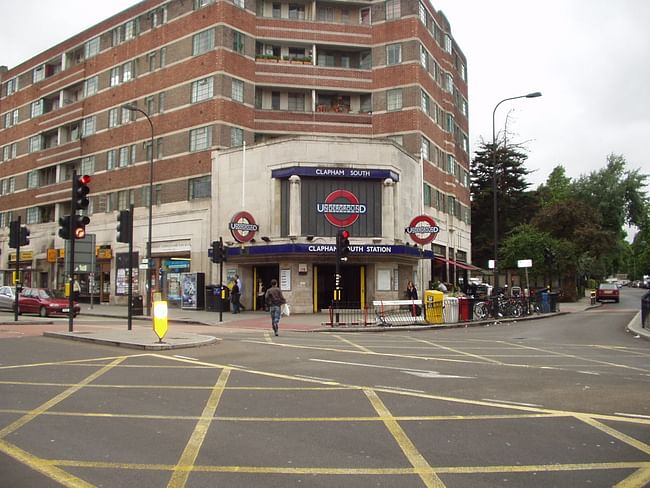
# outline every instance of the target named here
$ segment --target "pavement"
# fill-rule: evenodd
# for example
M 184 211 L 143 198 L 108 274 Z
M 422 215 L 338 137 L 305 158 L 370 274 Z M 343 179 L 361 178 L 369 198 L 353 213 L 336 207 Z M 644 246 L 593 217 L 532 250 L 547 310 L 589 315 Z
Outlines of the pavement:
M 238 314 L 200 310 L 168 308 L 168 333 L 160 340 L 154 331 L 151 317 L 143 315 L 133 317 L 131 331 L 126 327 L 128 310 L 126 306 L 106 304 L 82 304 L 81 315 L 124 319 L 124 324 L 97 327 L 91 326 L 77 326 L 73 332 L 63 331 L 45 331 L 44 336 L 147 350 L 163 350 L 196 347 L 217 343 L 219 339 L 211 335 L 219 329 L 246 329 L 271 330 L 269 313 L 265 312 L 244 311 Z M 318 314 L 293 314 L 289 317 L 281 317 L 280 332 L 288 331 L 315 332 L 382 332 L 479 326 L 495 322 L 494 320 L 400 326 L 387 327 L 378 325 L 333 327 L 327 323 L 330 321 L 328 313 Z M 568 303 L 560 303 L 559 312 L 523 317 L 516 319 L 501 319 L 500 322 L 535 320 L 582 311 L 601 305 L 592 305 L 589 298 L 584 298 L 576 302 Z M 640 311 L 627 326 L 628 331 L 636 336 L 650 340 L 650 330 L 642 328 Z M 180 323 L 185 327 L 173 327 Z

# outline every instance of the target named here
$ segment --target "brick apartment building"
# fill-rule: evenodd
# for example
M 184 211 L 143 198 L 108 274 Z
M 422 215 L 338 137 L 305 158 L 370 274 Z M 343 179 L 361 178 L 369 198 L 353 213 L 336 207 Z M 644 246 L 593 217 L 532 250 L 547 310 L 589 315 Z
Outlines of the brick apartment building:
M 276 276 L 300 311 L 324 309 L 331 294 L 335 234 L 340 227 L 351 229 L 354 252 L 343 271 L 347 300 L 365 303 L 376 297 L 398 297 L 410 278 L 423 286 L 434 280 L 460 283 L 471 268 L 467 64 L 445 17 L 428 3 L 416 0 L 361 1 L 145 0 L 13 68 L 0 67 L 0 282 L 9 283 L 18 257 L 24 285 L 62 288 L 67 278 L 64 266 L 64 240 L 58 236 L 59 218 L 70 213 L 70 183 L 73 172 L 92 176 L 87 232 L 95 237 L 96 268 L 79 273 L 83 297 L 92 293 L 103 301 L 122 302 L 126 293 L 127 245 L 116 241 L 117 212 L 134 205 L 134 264 L 146 256 L 148 213 L 152 208 L 152 286 L 172 302 L 184 305 L 183 289 L 219 282 L 218 267 L 211 262 L 211 242 L 222 237 L 230 247 L 224 279 L 239 273 L 244 283 L 242 301 L 248 307 L 260 307 L 256 291 Z M 9 246 L 9 222 L 18 218 L 30 229 L 30 242 L 18 256 Z M 135 267 L 135 289 L 146 294 L 145 271 Z M 408 226 L 424 224 L 429 229 L 422 233 L 406 232 Z M 201 275 L 199 282 L 185 282 L 190 272 Z M 149 198 L 151 160 L 153 164 L 152 202 Z M 140 111 L 125 109 L 124 104 L 136 105 Z

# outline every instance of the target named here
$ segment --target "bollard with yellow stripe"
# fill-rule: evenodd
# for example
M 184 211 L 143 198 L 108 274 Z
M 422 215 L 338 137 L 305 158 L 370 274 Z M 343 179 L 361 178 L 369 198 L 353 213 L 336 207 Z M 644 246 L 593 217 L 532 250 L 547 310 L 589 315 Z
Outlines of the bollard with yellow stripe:
M 153 301 L 153 329 L 155 333 L 158 337 L 160 343 L 167 333 L 168 329 L 168 310 L 167 301 Z

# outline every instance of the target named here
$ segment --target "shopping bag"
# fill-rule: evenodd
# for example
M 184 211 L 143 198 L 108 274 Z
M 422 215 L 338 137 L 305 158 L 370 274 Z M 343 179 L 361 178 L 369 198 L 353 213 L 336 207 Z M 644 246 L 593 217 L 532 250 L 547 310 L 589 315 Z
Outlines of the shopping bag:
M 281 306 L 281 315 L 284 316 L 290 316 L 290 308 L 289 304 L 286 303 Z

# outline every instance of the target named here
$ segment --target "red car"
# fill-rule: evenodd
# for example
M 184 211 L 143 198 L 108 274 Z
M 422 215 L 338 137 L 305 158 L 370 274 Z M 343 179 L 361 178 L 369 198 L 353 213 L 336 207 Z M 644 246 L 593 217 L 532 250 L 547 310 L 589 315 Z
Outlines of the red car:
M 34 313 L 38 314 L 42 317 L 47 317 L 51 315 L 67 315 L 69 311 L 69 299 L 61 292 L 39 288 L 24 288 L 19 296 L 19 314 L 26 313 Z M 80 307 L 77 302 L 73 302 L 73 310 L 74 318 L 80 311 Z
M 596 301 L 601 302 L 605 300 L 612 300 L 618 303 L 620 299 L 620 293 L 617 284 L 613 283 L 601 283 L 598 288 L 596 294 Z

